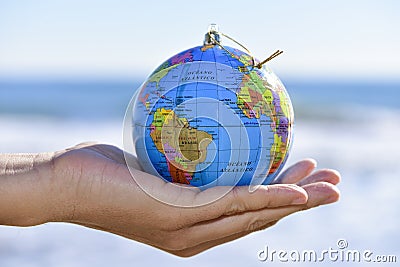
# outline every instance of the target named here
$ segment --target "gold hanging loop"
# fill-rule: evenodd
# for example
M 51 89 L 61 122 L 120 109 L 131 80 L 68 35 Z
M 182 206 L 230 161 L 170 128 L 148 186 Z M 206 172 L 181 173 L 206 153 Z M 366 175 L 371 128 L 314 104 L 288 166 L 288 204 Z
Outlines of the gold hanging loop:
M 280 50 L 278 50 L 268 57 L 268 58 L 257 64 L 256 64 L 254 56 L 252 54 L 249 49 L 248 49 L 243 45 L 231 37 L 223 33 L 219 32 L 216 31 L 215 28 L 211 27 L 208 32 L 208 37 L 211 41 L 211 43 L 218 45 L 218 46 L 230 55 L 235 58 L 236 56 L 231 52 L 223 46 L 219 40 L 219 35 L 220 35 L 230 40 L 245 50 L 250 56 L 252 61 L 251 65 L 246 66 L 252 68 L 251 70 L 255 68 L 261 69 L 264 64 L 278 56 L 284 52 Z
M 261 69 L 263 64 L 264 64 L 276 57 L 282 54 L 284 52 L 280 50 L 278 50 L 276 51 L 266 59 L 259 63 L 254 67 L 258 67 L 256 68 Z

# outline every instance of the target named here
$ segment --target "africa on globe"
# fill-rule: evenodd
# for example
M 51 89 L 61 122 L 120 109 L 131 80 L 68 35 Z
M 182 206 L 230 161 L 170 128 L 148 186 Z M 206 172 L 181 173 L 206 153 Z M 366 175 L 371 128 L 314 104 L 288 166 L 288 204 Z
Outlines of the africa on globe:
M 257 60 L 249 52 L 223 45 L 219 38 L 226 36 L 218 31 L 216 25 L 211 25 L 203 45 L 191 48 L 177 54 L 164 62 L 150 75 L 137 92 L 132 107 L 132 136 L 137 158 L 143 170 L 171 182 L 206 188 L 219 185 L 258 185 L 271 183 L 282 168 L 288 156 L 292 140 L 293 110 L 290 99 L 285 88 L 279 79 L 264 63 Z

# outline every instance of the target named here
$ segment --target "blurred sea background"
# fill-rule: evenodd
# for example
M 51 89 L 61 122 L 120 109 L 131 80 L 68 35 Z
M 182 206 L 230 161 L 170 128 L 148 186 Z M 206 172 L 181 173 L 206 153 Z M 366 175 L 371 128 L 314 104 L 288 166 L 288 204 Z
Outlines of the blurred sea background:
M 192 8 L 186 9 L 191 3 L 176 1 L 161 3 L 130 4 L 118 2 L 88 1 L 84 4 L 77 1 L 42 2 L 28 1 L 18 4 L 12 1 L 1 1 L 0 9 L 0 153 L 55 151 L 86 141 L 96 141 L 122 146 L 122 126 L 125 109 L 134 93 L 149 73 L 164 60 L 180 51 L 200 44 L 208 23 L 218 22 L 224 31 L 254 47 L 255 55 L 264 55 L 266 47 L 272 52 L 275 47 L 285 50 L 285 54 L 274 60 L 271 65 L 286 86 L 295 108 L 295 138 L 288 165 L 306 157 L 317 158 L 319 168 L 331 168 L 339 170 L 343 179 L 339 187 L 343 196 L 338 203 L 289 216 L 271 228 L 218 247 L 188 259 L 181 259 L 148 246 L 107 233 L 69 224 L 52 223 L 30 228 L 21 228 L 0 226 L 0 267 L 17 266 L 55 266 L 59 267 L 102 266 L 259 266 L 270 264 L 276 265 L 280 262 L 259 262 L 257 253 L 267 245 L 269 249 L 291 251 L 337 249 L 337 241 L 344 238 L 348 243 L 348 249 L 363 251 L 370 250 L 376 255 L 397 255 L 397 265 L 400 260 L 400 163 L 400 54 L 399 19 L 392 10 L 400 7 L 396 1 L 303 1 L 299 4 L 289 1 L 259 3 L 251 9 L 256 23 L 244 25 L 237 21 L 243 1 L 205 1 Z M 325 260 L 325 265 L 363 265 L 351 262 L 332 262 Z M 396 263 L 376 263 L 377 266 L 396 266 Z M 315 263 L 296 262 L 296 266 L 309 266 Z M 261 36 L 260 29 L 269 34 Z

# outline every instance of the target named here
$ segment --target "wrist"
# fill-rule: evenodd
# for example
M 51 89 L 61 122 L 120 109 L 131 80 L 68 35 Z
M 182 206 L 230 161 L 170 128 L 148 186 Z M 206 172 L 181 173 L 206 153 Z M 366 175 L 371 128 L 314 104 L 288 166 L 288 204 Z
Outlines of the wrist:
M 50 222 L 55 215 L 54 206 L 57 202 L 55 197 L 54 190 L 53 157 L 53 153 L 42 153 L 38 154 L 0 154 L 0 224 L 18 226 L 30 226 Z

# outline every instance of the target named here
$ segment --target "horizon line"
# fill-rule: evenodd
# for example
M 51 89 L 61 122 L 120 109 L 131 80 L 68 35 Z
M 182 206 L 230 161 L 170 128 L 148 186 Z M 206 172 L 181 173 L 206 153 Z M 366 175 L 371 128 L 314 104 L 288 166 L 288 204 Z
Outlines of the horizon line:
M 60 75 L 54 75 L 50 74 L 46 75 L 40 74 L 42 75 L 23 74 L 19 75 L 5 75 L 0 73 L 0 82 L 10 82 L 15 83 L 22 82 L 86 82 L 90 83 L 101 82 L 128 82 L 143 83 L 148 77 L 148 75 L 142 75 L 138 74 L 132 75 L 79 75 L 74 74 Z M 367 83 L 400 83 L 400 77 L 396 76 L 389 76 L 385 77 L 379 76 L 373 76 L 351 75 L 347 76 L 343 75 L 298 75 L 285 74 L 278 76 L 283 83 L 296 81 L 297 82 L 303 82 L 316 83 L 320 82 L 337 83 L 355 82 L 360 83 L 360 82 Z

